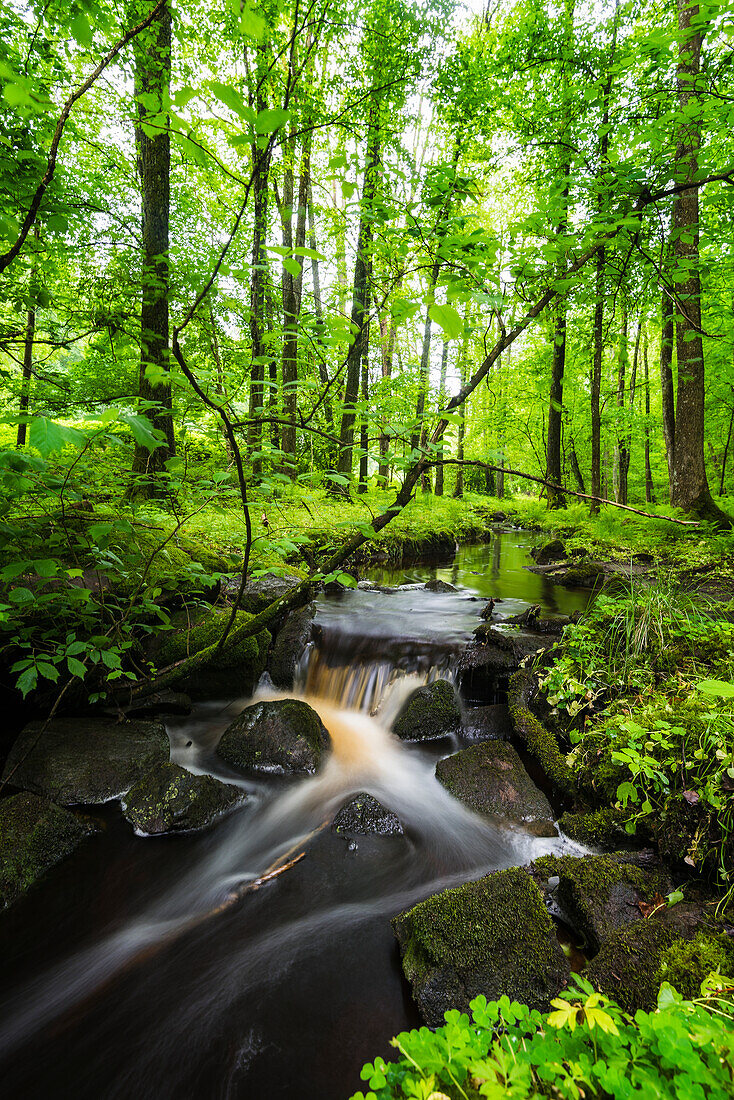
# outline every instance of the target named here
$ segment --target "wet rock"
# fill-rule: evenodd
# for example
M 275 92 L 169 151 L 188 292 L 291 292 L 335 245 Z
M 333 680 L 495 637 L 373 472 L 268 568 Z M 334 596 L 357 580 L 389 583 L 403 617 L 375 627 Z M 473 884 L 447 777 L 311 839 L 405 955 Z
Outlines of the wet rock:
M 296 774 L 300 773 L 313 774 L 319 769 L 331 744 L 330 737 L 317 713 L 303 701 L 288 699 L 258 703 L 246 708 L 224 732 L 217 748 L 217 754 L 229 765 L 244 772 L 258 773 Z
M 567 587 L 578 587 L 595 588 L 604 583 L 609 573 L 602 563 L 584 560 L 578 564 L 568 568 L 562 576 L 552 578 L 555 582 Z
M 436 768 L 436 777 L 452 795 L 477 813 L 525 825 L 535 836 L 555 836 L 554 815 L 548 800 L 530 779 L 514 747 L 506 742 L 496 741 L 479 744 L 460 751 L 440 761 Z
M 153 694 L 122 708 L 126 717 L 155 717 L 159 715 L 167 715 L 186 716 L 190 714 L 192 709 L 192 700 L 186 693 L 170 691 L 161 691 Z
M 533 548 L 530 552 L 531 556 L 535 561 L 537 565 L 547 565 L 551 563 L 565 559 L 567 556 L 565 546 L 560 540 L 556 539 L 549 542 L 540 547 Z
M 510 735 L 512 730 L 508 707 L 504 704 L 497 704 L 468 708 L 464 714 L 462 730 L 462 735 L 472 741 L 498 740 L 504 740 Z
M 217 818 L 245 800 L 245 793 L 236 786 L 224 783 L 208 775 L 194 775 L 178 765 L 169 762 L 157 765 L 142 779 L 130 789 L 122 801 L 123 814 L 139 833 L 150 835 L 204 829 Z
M 382 836 L 403 834 L 403 827 L 397 815 L 383 806 L 378 800 L 368 793 L 360 792 L 341 808 L 335 817 L 332 826 L 333 831 L 341 835 L 350 836 L 375 835 Z
M 535 635 L 523 631 L 498 629 L 486 622 L 473 630 L 474 638 L 459 655 L 457 666 L 459 670 L 483 668 L 495 675 L 508 675 L 516 670 L 524 658 L 543 648 L 543 642 Z
M 534 862 L 532 869 L 537 882 L 554 874 L 560 878 L 555 898 L 565 919 L 584 939 L 590 953 L 598 952 L 602 944 L 616 931 L 643 918 L 646 904 L 657 895 L 665 893 L 671 888 L 667 877 L 650 857 L 647 867 L 643 866 L 638 853 L 618 853 L 614 855 L 583 856 L 579 858 L 570 856 L 544 856 Z
M 162 723 L 142 720 L 117 722 L 107 719 L 66 717 L 53 720 L 41 735 L 42 723 L 34 722 L 25 727 L 12 747 L 2 777 L 15 786 L 44 795 L 60 805 L 97 804 L 118 798 L 155 766 L 168 760 L 171 746 Z
M 256 578 L 249 577 L 239 604 L 241 609 L 252 614 L 258 614 L 269 606 L 276 600 L 283 597 L 301 582 L 302 578 L 296 575 L 279 576 L 275 574 L 268 573 Z M 241 578 L 238 574 L 223 581 L 221 591 L 222 595 L 228 602 L 233 603 L 237 597 L 240 588 Z
M 486 621 L 488 621 L 492 619 L 494 613 L 495 603 L 497 602 L 494 598 L 490 598 L 480 613 L 480 618 Z
M 539 890 L 525 871 L 517 868 L 501 871 L 432 896 L 394 919 L 393 927 L 400 946 L 403 969 L 424 1020 L 431 1027 L 441 1026 L 445 1011 L 454 1008 L 467 1012 L 470 1000 L 481 994 L 494 1001 L 503 995 L 542 1010 L 567 983 L 570 970 Z
M 490 520 L 497 523 L 501 523 L 506 522 L 509 517 L 507 513 L 500 510 L 490 513 Z
M 268 663 L 271 677 L 276 686 L 286 689 L 293 688 L 295 675 L 298 663 L 312 635 L 313 622 L 317 609 L 313 602 L 290 613 L 276 637 Z
M 569 791 L 573 789 L 574 777 L 553 733 L 548 729 L 533 711 L 538 691 L 536 678 L 529 671 L 519 670 L 510 677 L 508 689 L 508 706 L 515 734 L 520 738 L 542 769 L 547 778 L 561 791 Z
M 571 839 L 587 846 L 605 851 L 616 851 L 629 845 L 633 847 L 636 839 L 626 832 L 624 828 L 625 815 L 611 807 L 584 813 L 564 813 L 559 821 L 560 830 Z
M 451 735 L 458 732 L 461 722 L 461 713 L 453 686 L 446 680 L 435 680 L 430 684 L 416 690 L 408 700 L 400 712 L 393 726 L 393 733 L 403 741 L 426 741 Z
M 251 694 L 264 668 L 271 637 L 266 629 L 253 636 L 240 637 L 239 633 L 253 618 L 248 612 L 238 611 L 233 625 L 223 647 L 202 657 L 200 666 L 196 661 L 182 670 L 179 686 L 194 697 L 209 698 L 228 693 Z M 230 619 L 231 609 L 209 609 L 204 617 L 166 636 L 152 653 L 159 667 L 165 667 L 201 653 L 217 643 Z
M 650 1011 L 656 1007 L 658 990 L 663 979 L 660 975 L 662 962 L 668 952 L 680 939 L 674 929 L 657 919 L 637 921 L 610 934 L 595 957 L 590 961 L 585 975 L 598 990 L 614 998 L 626 1012 L 633 1013 L 639 1009 Z
M 432 579 L 425 583 L 425 590 L 436 593 L 446 593 L 455 592 L 458 590 L 452 585 L 439 579 Z
M 98 830 L 95 826 L 44 798 L 32 793 L 23 792 L 0 800 L 0 909 L 9 906 L 33 886 L 48 870 L 67 856 L 85 839 Z

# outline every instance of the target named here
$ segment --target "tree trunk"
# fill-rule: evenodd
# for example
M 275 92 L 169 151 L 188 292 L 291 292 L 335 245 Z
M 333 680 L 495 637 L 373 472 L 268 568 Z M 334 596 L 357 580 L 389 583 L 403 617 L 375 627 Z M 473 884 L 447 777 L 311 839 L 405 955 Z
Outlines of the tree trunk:
M 661 327 L 660 366 L 662 409 L 662 423 L 669 479 L 669 492 L 672 497 L 674 453 L 675 443 L 675 393 L 672 367 L 674 340 L 674 320 L 673 303 L 666 289 L 663 287 L 661 301 Z
M 579 462 L 575 446 L 575 442 L 572 437 L 570 444 L 570 463 L 572 472 L 578 488 L 579 492 L 586 493 L 584 481 Z
M 441 408 L 444 404 L 448 361 L 448 341 L 444 341 L 442 349 L 441 369 L 439 391 L 440 398 L 439 402 Z M 443 496 L 444 492 L 444 468 L 441 464 L 436 467 L 435 488 L 435 496 Z M 443 443 L 442 441 L 436 457 L 439 462 L 443 459 Z
M 334 422 L 331 397 L 329 391 L 329 379 L 325 349 L 323 342 L 324 329 L 323 308 L 321 290 L 319 260 L 316 255 L 312 255 L 311 260 L 314 306 L 318 333 L 317 346 L 317 353 L 319 377 L 325 393 L 323 405 L 328 431 L 333 432 L 334 428 Z M 309 246 L 313 254 L 318 252 L 312 192 L 309 182 L 308 201 Z
M 368 368 L 370 321 L 368 316 L 365 322 L 365 326 L 361 366 L 361 393 L 363 408 L 360 420 L 360 453 L 358 493 L 367 493 L 368 467 L 368 429 L 369 425 L 368 414 L 369 383 Z
M 25 418 L 28 414 L 33 363 L 33 355 L 36 324 L 36 310 L 33 298 L 35 277 L 35 268 L 31 273 L 29 285 L 29 308 L 27 312 L 23 362 L 19 407 L 19 421 L 17 431 L 16 446 L 19 450 L 26 444 L 27 426 Z
M 675 286 L 677 295 L 676 342 L 678 372 L 675 438 L 671 502 L 686 512 L 728 528 L 733 524 L 713 501 L 707 479 L 704 455 L 704 356 L 701 330 L 701 292 L 699 262 L 699 199 L 697 185 L 675 195 L 673 206 L 674 249 L 677 269 Z M 677 0 L 679 40 L 677 87 L 680 122 L 676 155 L 677 177 L 686 183 L 695 180 L 698 169 L 698 155 L 702 142 L 700 107 L 700 57 L 703 34 L 700 29 L 699 7 L 684 0 Z
M 645 335 L 643 346 L 644 379 L 645 393 L 645 481 L 646 504 L 656 503 L 650 460 L 650 392 L 647 334 Z
M 381 346 L 381 372 L 383 380 L 392 378 L 392 367 L 396 337 L 396 327 L 394 321 L 391 317 L 389 324 L 386 318 L 380 317 Z M 387 486 L 389 479 L 389 466 L 386 459 L 389 449 L 389 437 L 382 429 L 379 440 L 379 452 L 380 458 L 378 472 L 379 483 L 383 487 Z
M 626 426 L 624 422 L 626 418 L 625 395 L 626 371 L 628 356 L 628 305 L 626 299 L 623 295 L 622 306 L 622 320 L 618 359 L 616 402 L 618 412 L 617 439 L 615 449 L 613 478 L 615 499 L 618 503 L 627 503 L 627 471 L 629 463 L 629 454 L 626 448 Z
M 372 213 L 380 162 L 380 133 L 378 117 L 378 103 L 371 103 L 368 127 L 366 161 L 361 208 L 361 214 L 354 275 L 351 318 L 354 335 L 347 356 L 344 402 L 340 428 L 340 439 L 337 472 L 348 479 L 352 476 L 354 429 L 356 415 L 355 406 L 359 395 L 360 379 L 360 367 L 365 347 L 369 301 L 369 288 L 371 272 Z M 339 487 L 339 491 L 344 492 L 344 487 Z
M 136 442 L 132 473 L 140 475 L 133 491 L 143 495 L 155 495 L 163 491 L 158 478 L 166 461 L 175 454 L 175 447 L 169 365 L 169 235 L 170 193 L 170 134 L 167 117 L 160 113 L 167 96 L 170 82 L 172 26 L 170 6 L 166 2 L 150 26 L 135 42 L 135 93 L 137 101 L 136 145 L 142 196 L 142 247 L 141 350 L 139 390 L 143 413 L 166 440 L 152 452 Z M 150 96 L 154 98 L 156 106 L 150 107 Z
M 284 424 L 281 435 L 281 446 L 287 471 L 295 477 L 297 453 L 298 326 L 302 295 L 303 255 L 284 256 L 282 277 L 284 326 L 284 338 L 282 356 L 282 381 Z M 308 130 L 304 138 L 296 211 L 295 236 L 293 230 L 294 206 L 295 200 L 293 162 L 295 139 L 289 139 L 289 154 L 285 152 L 286 160 L 281 216 L 283 231 L 283 247 L 290 249 L 302 250 L 305 244 L 306 228 L 306 216 L 310 183 L 310 139 L 312 130 Z M 291 268 L 295 262 L 298 269 L 295 273 Z

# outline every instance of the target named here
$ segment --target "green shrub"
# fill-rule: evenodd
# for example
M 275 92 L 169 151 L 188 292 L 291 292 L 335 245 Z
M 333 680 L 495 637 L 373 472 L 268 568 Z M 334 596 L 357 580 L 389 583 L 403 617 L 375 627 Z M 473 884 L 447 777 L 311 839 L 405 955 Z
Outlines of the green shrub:
M 371 1091 L 355 1093 L 351 1100 L 386 1100 L 409 1097 L 418 1100 L 471 1100 L 482 1096 L 495 1100 L 530 1100 L 539 1097 L 597 1100 L 636 1097 L 646 1100 L 727 1100 L 734 1090 L 734 1005 L 731 990 L 714 974 L 703 983 L 699 999 L 685 1000 L 667 983 L 662 986 L 656 1012 L 637 1011 L 633 1019 L 577 975 L 575 986 L 553 1001 L 553 1011 L 543 1015 L 505 997 L 493 1003 L 480 996 L 471 1003 L 472 1018 L 455 1010 L 445 1013 L 446 1024 L 434 1032 L 427 1028 L 399 1034 L 392 1042 L 402 1057 L 391 1064 L 380 1058 L 365 1065 L 360 1075 Z

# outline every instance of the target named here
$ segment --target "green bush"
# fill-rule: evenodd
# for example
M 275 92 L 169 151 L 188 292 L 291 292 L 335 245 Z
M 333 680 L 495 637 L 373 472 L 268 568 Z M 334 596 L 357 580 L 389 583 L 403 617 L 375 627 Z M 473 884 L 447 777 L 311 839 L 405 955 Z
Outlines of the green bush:
M 491 1100 L 528 1100 L 538 1097 L 596 1100 L 635 1097 L 644 1100 L 727 1100 L 734 1092 L 734 990 L 716 973 L 703 982 L 699 999 L 686 1000 L 667 983 L 662 986 L 656 1012 L 636 1012 L 634 1019 L 576 975 L 576 986 L 555 999 L 552 1012 L 543 1015 L 505 997 L 489 1004 L 482 995 L 471 1002 L 472 1018 L 455 1010 L 445 1013 L 446 1024 L 434 1032 L 427 1028 L 399 1034 L 392 1042 L 402 1057 L 391 1064 L 380 1058 L 365 1065 L 360 1075 L 371 1091 L 355 1093 L 351 1100 L 386 1100 L 409 1097 L 418 1100 L 465 1100 L 487 1096 Z

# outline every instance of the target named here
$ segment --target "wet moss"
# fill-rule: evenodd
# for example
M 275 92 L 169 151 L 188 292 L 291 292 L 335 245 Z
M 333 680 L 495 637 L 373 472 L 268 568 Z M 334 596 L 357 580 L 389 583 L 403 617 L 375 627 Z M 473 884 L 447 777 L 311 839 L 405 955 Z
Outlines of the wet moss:
M 97 831 L 93 824 L 35 794 L 23 792 L 0 801 L 0 909 L 10 905 L 35 884 L 48 870 L 67 856 L 87 837 Z
M 217 817 L 245 800 L 245 795 L 239 787 L 223 783 L 209 775 L 195 775 L 172 763 L 165 763 L 157 766 L 128 792 L 122 802 L 123 814 L 139 833 L 150 835 L 179 831 L 191 831 L 206 827 Z
M 237 612 L 233 626 L 222 648 L 208 653 L 218 642 L 228 622 L 231 613 L 229 609 L 211 609 L 204 618 L 192 624 L 188 629 L 175 632 L 165 638 L 155 656 L 158 667 L 165 667 L 199 654 L 207 657 L 200 668 L 195 663 L 182 674 L 182 681 L 188 691 L 199 694 L 207 691 L 216 692 L 226 688 L 251 692 L 265 668 L 271 637 L 267 629 L 251 636 L 239 636 L 254 617 L 249 613 Z
M 331 740 L 318 714 L 302 700 L 286 699 L 258 703 L 246 708 L 224 732 L 217 748 L 218 755 L 232 767 L 248 773 L 314 774 L 322 764 L 331 746 Z
M 677 989 L 685 998 L 690 999 L 699 996 L 701 984 L 711 972 L 717 971 L 730 977 L 734 976 L 734 944 L 730 936 L 723 933 L 716 934 L 701 930 L 695 934 L 692 940 L 676 940 L 663 954 L 657 976 L 658 982 L 667 981 Z
M 589 980 L 597 989 L 614 998 L 625 1011 L 632 1013 L 639 1009 L 649 1011 L 655 1008 L 660 984 L 660 972 L 663 961 L 674 944 L 682 942 L 674 930 L 657 920 L 651 919 L 637 922 L 612 934 L 601 947 L 597 955 L 589 964 L 586 974 Z
M 603 850 L 613 851 L 628 844 L 632 839 L 624 827 L 625 815 L 612 807 L 589 812 L 563 814 L 559 820 L 560 829 L 571 839 L 587 846 Z
M 453 686 L 446 680 L 438 680 L 414 692 L 401 711 L 393 726 L 393 733 L 402 740 L 411 741 L 419 741 L 439 738 L 457 732 L 461 723 L 461 714 Z
M 567 982 L 569 970 L 539 890 L 527 873 L 515 867 L 434 895 L 392 920 L 401 949 L 403 968 L 424 1017 L 433 1027 L 442 1022 L 443 1012 L 452 1007 L 466 1009 L 470 1000 L 481 993 L 494 1000 L 504 994 L 541 1009 Z
M 519 670 L 510 677 L 508 688 L 508 706 L 515 733 L 521 738 L 548 778 L 560 791 L 567 792 L 572 788 L 573 782 L 571 770 L 559 748 L 556 738 L 530 710 L 528 703 L 529 696 L 535 687 L 534 677 L 527 670 Z

